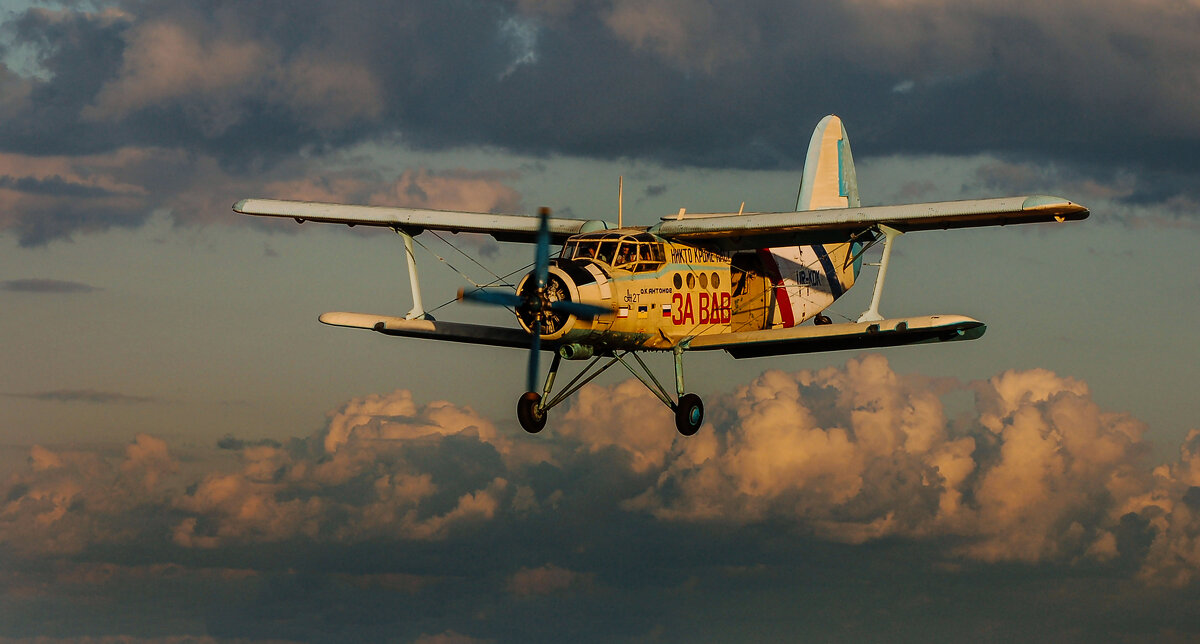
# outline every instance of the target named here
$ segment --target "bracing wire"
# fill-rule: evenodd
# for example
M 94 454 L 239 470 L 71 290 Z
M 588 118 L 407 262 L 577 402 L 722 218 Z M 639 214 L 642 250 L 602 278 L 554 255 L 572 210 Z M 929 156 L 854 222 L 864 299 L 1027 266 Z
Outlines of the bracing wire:
M 413 237 L 413 241 L 428 253 L 450 268 L 466 281 L 478 289 L 488 288 L 494 286 L 516 286 L 508 281 L 514 275 L 527 272 L 534 264 L 528 264 L 501 276 L 482 264 L 434 231 L 427 231 L 491 275 L 494 279 L 486 283 L 481 284 L 423 243 L 417 237 Z M 457 301 L 457 296 L 427 311 L 433 313 Z

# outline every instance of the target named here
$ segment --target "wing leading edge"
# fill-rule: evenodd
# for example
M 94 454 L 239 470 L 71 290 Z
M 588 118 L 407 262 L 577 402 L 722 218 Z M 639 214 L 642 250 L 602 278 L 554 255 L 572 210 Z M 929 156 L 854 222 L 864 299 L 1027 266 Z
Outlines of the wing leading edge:
M 685 344 L 688 350 L 724 350 L 736 358 L 742 358 L 842 350 L 853 350 L 926 343 L 969 340 L 981 337 L 987 329 L 984 323 L 969 317 L 956 315 L 927 316 L 889 319 L 873 322 L 799 326 L 783 329 L 764 330 L 695 337 Z
M 1056 196 L 1034 195 L 990 199 L 772 213 L 693 215 L 681 217 L 667 217 L 650 231 L 672 240 L 711 243 L 730 250 L 839 242 L 875 226 L 884 225 L 902 232 L 1000 225 L 1079 220 L 1089 217 L 1089 210 L 1084 206 Z
M 244 199 L 234 204 L 233 210 L 241 214 L 295 219 L 301 223 L 308 221 L 406 229 L 415 233 L 425 229 L 455 232 L 487 233 L 501 241 L 536 243 L 539 221 L 539 217 L 531 216 L 375 206 L 367 206 L 267 199 Z M 548 222 L 553 243 L 561 243 L 574 234 L 612 228 L 608 222 L 597 220 L 550 218 Z

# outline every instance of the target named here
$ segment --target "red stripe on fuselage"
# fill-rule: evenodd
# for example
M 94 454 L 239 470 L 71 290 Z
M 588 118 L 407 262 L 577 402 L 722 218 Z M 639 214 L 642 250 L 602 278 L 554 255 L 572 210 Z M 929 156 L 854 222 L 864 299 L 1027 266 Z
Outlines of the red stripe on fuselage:
M 768 278 L 772 280 L 776 293 L 776 302 L 781 314 L 783 327 L 791 327 L 795 324 L 791 301 L 775 258 L 769 249 L 758 249 L 757 251 L 767 273 Z

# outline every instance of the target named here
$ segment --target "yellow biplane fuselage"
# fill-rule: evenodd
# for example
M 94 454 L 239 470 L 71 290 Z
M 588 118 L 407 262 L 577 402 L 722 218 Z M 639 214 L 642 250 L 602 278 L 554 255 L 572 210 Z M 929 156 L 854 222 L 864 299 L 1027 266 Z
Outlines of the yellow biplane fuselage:
M 549 287 L 551 299 L 565 299 L 611 308 L 613 313 L 588 320 L 565 315 L 543 318 L 543 338 L 569 344 L 578 343 L 581 357 L 604 351 L 638 349 L 669 350 L 680 342 L 697 336 L 792 327 L 816 316 L 853 284 L 858 270 L 850 243 L 737 252 L 733 253 L 666 240 L 639 228 L 579 234 L 568 239 L 559 256 L 551 261 Z M 529 287 L 528 279 L 517 287 L 519 292 Z M 530 320 L 519 315 L 522 325 L 529 328 Z

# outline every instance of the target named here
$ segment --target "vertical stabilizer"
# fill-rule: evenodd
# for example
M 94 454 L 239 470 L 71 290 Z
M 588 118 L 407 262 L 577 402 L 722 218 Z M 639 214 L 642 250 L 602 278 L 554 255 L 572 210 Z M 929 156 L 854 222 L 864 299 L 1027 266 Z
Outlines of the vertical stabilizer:
M 797 211 L 861 206 L 858 192 L 856 176 L 849 141 L 840 118 L 829 114 L 820 121 L 812 135 L 806 157 L 797 203 Z
M 861 268 L 860 242 L 847 238 L 846 242 L 761 249 L 758 254 L 774 289 L 775 304 L 769 325 L 775 327 L 792 327 L 818 315 L 852 286 Z M 850 145 L 840 118 L 831 114 L 821 120 L 814 131 L 808 149 L 797 202 L 797 211 L 861 206 Z

